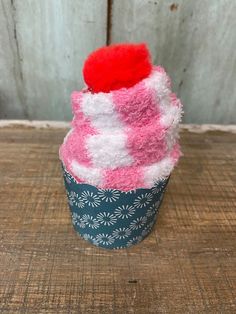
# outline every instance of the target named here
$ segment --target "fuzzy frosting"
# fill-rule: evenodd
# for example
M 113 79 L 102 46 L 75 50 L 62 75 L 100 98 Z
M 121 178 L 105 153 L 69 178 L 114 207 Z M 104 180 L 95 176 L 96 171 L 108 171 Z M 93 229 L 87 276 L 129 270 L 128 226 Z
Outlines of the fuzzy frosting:
M 168 176 L 179 159 L 180 153 L 178 142 L 178 127 L 182 113 L 182 106 L 178 98 L 171 91 L 170 80 L 163 68 L 154 66 L 150 75 L 130 88 L 123 88 L 106 93 L 93 93 L 88 90 L 73 93 L 71 98 L 74 117 L 72 123 L 72 127 L 60 148 L 60 157 L 67 170 L 80 182 L 85 182 L 101 188 L 113 188 L 126 191 L 138 188 L 151 188 L 155 182 Z

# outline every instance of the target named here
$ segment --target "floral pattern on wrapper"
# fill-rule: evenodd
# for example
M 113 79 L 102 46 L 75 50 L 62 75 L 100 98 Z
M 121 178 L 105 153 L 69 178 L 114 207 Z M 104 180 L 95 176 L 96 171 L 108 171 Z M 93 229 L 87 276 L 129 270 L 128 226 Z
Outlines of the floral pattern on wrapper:
M 151 231 L 155 223 L 158 211 L 164 194 L 165 188 L 168 182 L 168 178 L 155 183 L 152 189 L 138 189 L 127 192 L 113 189 L 100 189 L 88 184 L 78 183 L 68 171 L 63 167 L 64 180 L 67 193 L 68 203 L 71 211 L 72 223 L 76 231 L 86 240 L 97 246 L 109 249 L 118 249 L 127 248 L 142 241 Z

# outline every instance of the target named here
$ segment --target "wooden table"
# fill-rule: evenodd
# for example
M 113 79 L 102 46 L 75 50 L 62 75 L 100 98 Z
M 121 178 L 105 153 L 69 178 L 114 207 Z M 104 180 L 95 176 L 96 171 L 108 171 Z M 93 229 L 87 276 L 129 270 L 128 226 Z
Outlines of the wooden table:
M 38 129 L 15 126 L 0 128 L 0 217 L 1 221 L 0 242 L 0 313 L 138 313 L 142 314 L 151 313 L 236 313 L 236 146 L 236 134 L 214 131 L 200 134 L 181 131 L 184 156 L 172 176 L 153 232 L 142 243 L 127 250 L 109 251 L 94 247 L 77 236 L 72 227 L 58 159 L 58 148 L 66 132 L 66 129 Z

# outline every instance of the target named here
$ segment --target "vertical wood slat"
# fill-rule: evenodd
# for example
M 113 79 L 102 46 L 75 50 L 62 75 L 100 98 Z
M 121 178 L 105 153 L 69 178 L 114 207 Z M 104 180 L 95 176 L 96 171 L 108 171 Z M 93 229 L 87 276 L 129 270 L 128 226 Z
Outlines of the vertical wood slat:
M 135 41 L 146 41 L 150 47 L 154 62 L 164 65 L 173 79 L 175 91 L 179 94 L 185 106 L 185 122 L 196 123 L 236 123 L 236 91 L 234 87 L 236 72 L 236 57 L 234 53 L 236 42 L 234 34 L 236 23 L 233 15 L 236 7 L 235 2 L 228 0 L 204 0 L 200 2 L 179 0 L 174 2 L 169 0 L 132 0 L 128 1 L 118 0 L 62 0 L 42 1 L 32 0 L 25 1 L 15 0 L 1 0 L 0 5 L 0 118 L 12 118 L 66 120 L 71 118 L 69 99 L 70 92 L 74 89 L 82 87 L 82 81 L 81 70 L 83 62 L 88 53 L 97 47 L 114 42 Z
M 163 65 L 168 71 L 173 80 L 174 88 L 184 103 L 185 113 L 184 121 L 188 123 L 236 123 L 236 91 L 235 87 L 236 75 L 236 38 L 235 34 L 236 26 L 235 12 L 236 8 L 236 2 L 229 0 L 207 0 L 197 1 L 191 0 L 187 1 L 181 0 L 122 0 L 113 2 L 111 42 L 133 42 L 146 41 L 151 49 L 154 62 Z
M 17 47 L 15 42 L 16 36 L 16 27 L 14 18 L 14 14 L 15 10 L 12 2 L 8 1 L 1 1 L 0 4 L 0 72 L 0 118 L 7 117 L 9 112 L 13 112 L 14 118 L 19 118 L 23 117 L 27 118 L 24 108 L 24 103 L 21 98 L 22 80 L 20 75 L 19 62 Z
M 71 111 L 69 103 L 69 98 L 71 91 L 82 87 L 82 80 L 81 71 L 83 62 L 88 53 L 97 47 L 106 44 L 106 25 L 107 1 L 101 0 L 82 0 L 78 1 L 68 0 L 36 0 L 26 1 L 16 0 L 8 1 L 2 0 L 0 4 L 0 69 L 1 73 L 0 84 L 0 118 L 23 118 L 36 119 L 67 120 L 71 118 Z

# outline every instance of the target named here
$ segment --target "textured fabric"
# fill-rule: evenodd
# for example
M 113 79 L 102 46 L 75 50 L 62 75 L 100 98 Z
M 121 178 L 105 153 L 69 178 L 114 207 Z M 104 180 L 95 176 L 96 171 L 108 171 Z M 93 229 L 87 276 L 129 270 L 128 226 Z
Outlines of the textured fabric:
M 150 232 L 156 220 L 158 211 L 168 179 L 156 182 L 152 189 L 137 189 L 133 191 L 125 192 L 115 189 L 100 189 L 88 184 L 78 183 L 63 167 L 64 180 L 67 193 L 68 201 L 71 212 L 72 222 L 75 229 L 84 239 L 89 241 L 94 245 L 109 249 L 118 249 L 131 246 L 143 240 Z
M 178 143 L 178 126 L 182 113 L 182 107 L 179 100 L 170 88 L 170 80 L 163 68 L 154 66 L 149 76 L 130 88 L 123 88 L 107 93 L 92 93 L 87 90 L 73 93 L 71 98 L 74 117 L 72 123 L 72 129 L 64 141 L 60 149 L 60 158 L 68 170 L 78 181 L 93 184 L 100 188 L 115 188 L 125 191 L 140 188 L 150 188 L 158 180 L 169 176 L 180 155 Z

